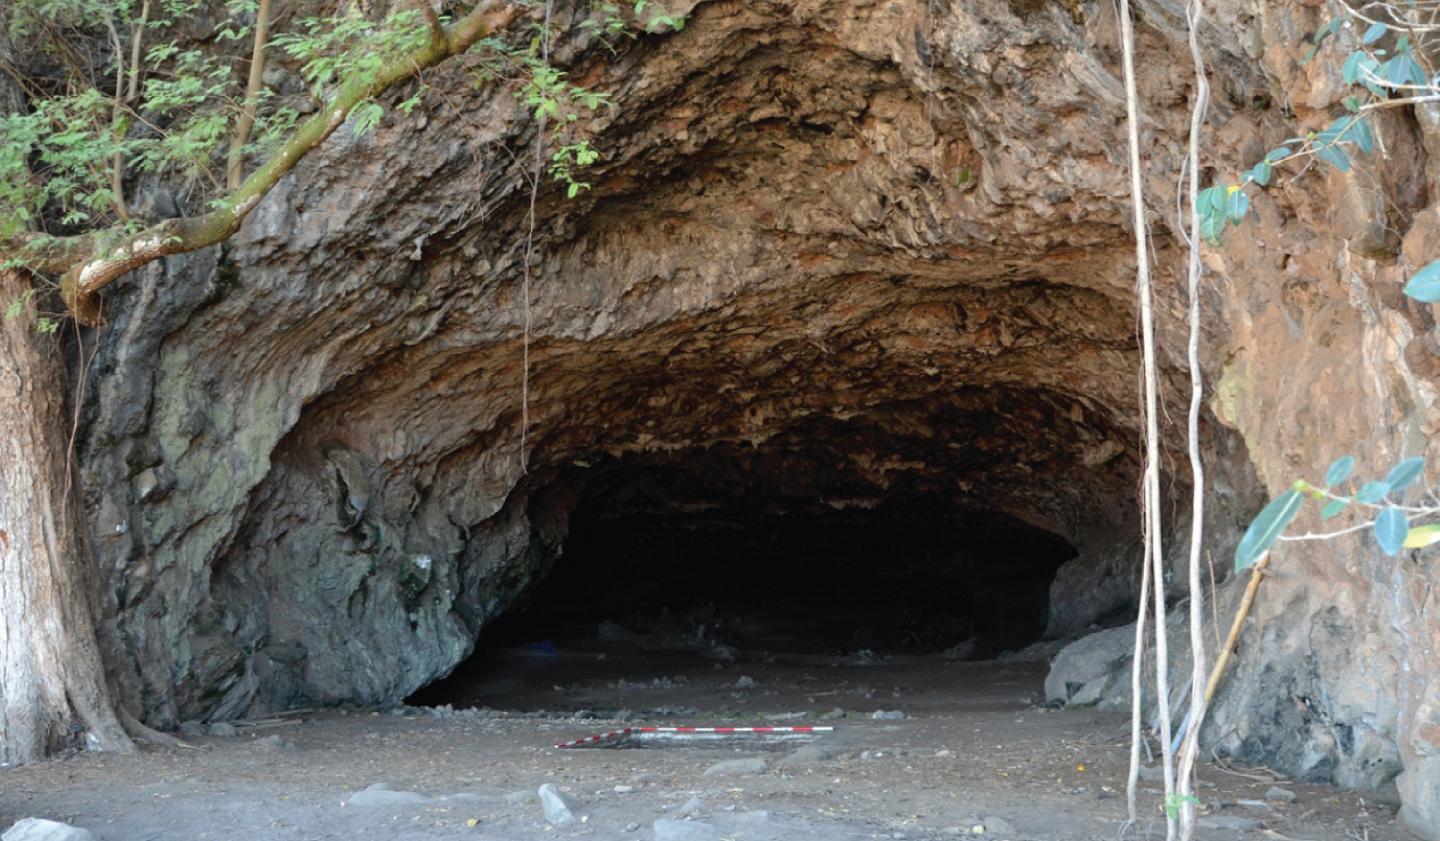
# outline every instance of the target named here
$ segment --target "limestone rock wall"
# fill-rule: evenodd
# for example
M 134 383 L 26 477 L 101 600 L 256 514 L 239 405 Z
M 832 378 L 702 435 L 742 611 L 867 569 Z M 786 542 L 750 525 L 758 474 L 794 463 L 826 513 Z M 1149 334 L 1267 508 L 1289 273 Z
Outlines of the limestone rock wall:
M 109 603 L 104 635 L 120 680 L 153 724 L 344 700 L 391 702 L 453 668 L 483 628 L 556 559 L 580 485 L 556 479 L 627 456 L 741 446 L 822 452 L 831 495 L 944 494 L 1065 536 L 1081 553 L 1053 592 L 1052 631 L 1065 634 L 1124 610 L 1128 549 L 1136 539 L 1137 361 L 1116 29 L 1110 2 L 688 1 L 669 5 L 690 18 L 685 30 L 607 49 L 586 39 L 572 5 L 559 3 L 560 63 L 613 101 L 584 126 L 605 155 L 576 201 L 547 183 L 539 196 L 534 258 L 524 271 L 530 119 L 503 83 L 475 88 L 460 63 L 433 76 L 424 114 L 392 116 L 365 138 L 343 129 L 260 205 L 231 244 L 137 272 L 108 298 L 81 442 L 86 496 Z M 1205 366 L 1213 388 L 1205 426 L 1214 479 L 1209 527 L 1221 576 L 1237 531 L 1267 494 L 1346 449 L 1374 462 L 1424 449 L 1433 430 L 1435 355 L 1432 314 L 1398 294 L 1405 269 L 1437 255 L 1432 117 L 1394 112 L 1381 129 L 1387 154 L 1346 176 L 1307 173 L 1256 199 L 1256 218 L 1207 255 Z M 1440 833 L 1440 696 L 1432 564 L 1385 558 L 1358 541 L 1288 550 L 1261 606 L 1265 643 L 1251 647 L 1215 716 L 1224 749 L 1355 786 L 1397 774 L 1413 820 Z M 1320 3 L 1221 0 L 1204 35 L 1217 87 L 1207 157 L 1219 175 L 1251 163 L 1277 140 L 1322 121 L 1343 95 L 1333 55 L 1300 65 Z M 1183 332 L 1173 188 L 1184 151 L 1190 69 L 1180 56 L 1179 0 L 1141 3 L 1146 174 L 1157 247 L 1169 417 L 1183 418 Z M 1183 440 L 1171 429 L 1168 487 L 1184 499 Z M 522 366 L 526 299 L 530 368 Z

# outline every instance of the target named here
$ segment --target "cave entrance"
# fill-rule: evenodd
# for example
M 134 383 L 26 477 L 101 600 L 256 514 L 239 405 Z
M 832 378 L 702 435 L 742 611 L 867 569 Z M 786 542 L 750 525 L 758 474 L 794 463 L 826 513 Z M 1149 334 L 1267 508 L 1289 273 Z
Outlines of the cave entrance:
M 533 498 L 532 506 L 566 506 L 568 527 L 558 553 L 522 602 L 483 630 L 475 654 L 450 677 L 416 694 L 412 704 L 591 709 L 624 706 L 589 693 L 555 696 L 554 686 L 599 688 L 729 670 L 748 674 L 787 663 L 804 669 L 829 662 L 946 663 L 992 659 L 1040 640 L 1045 628 L 1051 584 L 1059 567 L 1077 554 L 1066 538 L 1003 511 L 984 509 L 939 473 L 908 473 L 882 487 L 858 478 L 854 458 L 834 458 L 781 441 L 762 448 L 719 446 L 676 454 L 632 454 L 560 470 Z M 837 440 L 799 435 L 791 443 Z

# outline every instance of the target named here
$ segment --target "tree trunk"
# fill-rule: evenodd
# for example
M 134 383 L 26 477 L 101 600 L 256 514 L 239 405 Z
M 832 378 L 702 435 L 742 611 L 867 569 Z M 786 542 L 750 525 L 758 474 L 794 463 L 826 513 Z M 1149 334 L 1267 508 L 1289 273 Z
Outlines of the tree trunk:
M 134 747 L 117 718 L 107 687 L 94 628 L 91 593 L 94 583 L 70 466 L 66 457 L 65 370 L 53 341 L 37 333 L 34 300 L 27 300 L 16 317 L 0 319 L 0 765 L 29 762 L 69 746 L 130 752 Z M 17 272 L 0 272 L 0 311 L 21 297 L 29 285 Z

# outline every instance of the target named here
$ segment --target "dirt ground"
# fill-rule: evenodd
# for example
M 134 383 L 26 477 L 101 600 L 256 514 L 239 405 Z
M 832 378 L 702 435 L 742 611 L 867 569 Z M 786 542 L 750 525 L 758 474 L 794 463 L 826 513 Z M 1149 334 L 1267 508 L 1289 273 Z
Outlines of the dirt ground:
M 484 705 L 478 709 L 331 710 L 293 715 L 261 727 L 240 727 L 238 737 L 193 737 L 188 747 L 150 750 L 134 756 L 85 754 L 0 772 L 0 828 L 28 815 L 63 820 L 115 841 L 234 839 L 618 839 L 716 841 L 984 838 L 1034 841 L 1163 837 L 1158 783 L 1143 783 L 1143 825 L 1124 826 L 1128 719 L 1124 714 L 1037 707 L 1044 664 L 950 661 L 940 656 L 764 655 L 719 664 L 692 652 L 619 651 L 572 641 L 554 654 L 520 648 L 492 652 L 463 680 L 446 689 L 459 701 Z M 1310 841 L 1413 841 L 1416 837 L 1396 823 L 1393 808 L 1335 788 L 1295 784 L 1256 769 L 1206 766 L 1200 772 L 1207 838 L 1306 839 Z M 654 744 L 632 749 L 554 749 L 557 742 L 636 724 L 828 724 L 836 730 L 807 742 L 776 740 Z M 573 799 L 574 824 L 551 827 L 534 792 L 548 782 Z M 764 759 L 729 775 L 705 772 L 721 760 Z M 875 719 L 878 710 L 903 712 L 904 718 Z M 355 796 L 376 783 L 393 790 Z

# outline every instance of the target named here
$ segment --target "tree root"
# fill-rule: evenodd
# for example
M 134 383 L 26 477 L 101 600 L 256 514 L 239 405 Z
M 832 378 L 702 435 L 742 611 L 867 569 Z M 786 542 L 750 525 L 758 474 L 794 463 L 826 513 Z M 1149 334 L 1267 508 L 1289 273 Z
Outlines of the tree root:
M 123 728 L 133 739 L 153 745 L 165 747 L 181 747 L 183 744 L 180 739 L 148 727 L 121 705 L 117 705 L 117 715 Z

